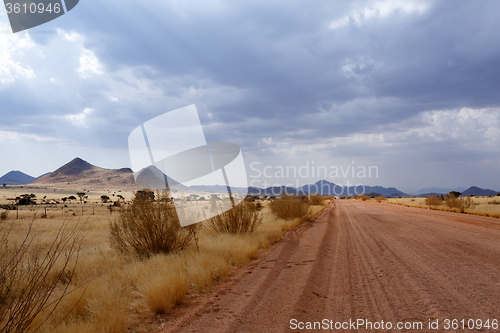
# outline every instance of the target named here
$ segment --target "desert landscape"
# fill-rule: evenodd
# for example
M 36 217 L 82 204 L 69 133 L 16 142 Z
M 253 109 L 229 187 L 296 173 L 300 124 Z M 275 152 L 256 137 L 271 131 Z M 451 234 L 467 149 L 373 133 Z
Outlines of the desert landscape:
M 285 331 L 292 326 L 322 325 L 333 331 L 341 319 L 360 318 L 368 322 L 410 325 L 429 325 L 427 317 L 444 323 L 449 318 L 481 317 L 491 325 L 498 305 L 496 286 L 495 259 L 500 252 L 497 242 L 500 230 L 500 200 L 498 196 L 461 197 L 459 192 L 421 197 L 389 198 L 377 194 L 339 197 L 317 195 L 284 197 L 248 196 L 233 213 L 210 219 L 193 227 L 176 228 L 174 245 L 140 246 L 129 240 L 146 239 L 140 233 L 129 235 L 124 228 L 131 221 L 141 221 L 140 212 L 151 212 L 150 220 L 165 209 L 166 216 L 158 215 L 160 225 L 175 223 L 175 216 L 168 215 L 173 206 L 174 195 L 134 188 L 130 171 L 101 169 L 77 158 L 55 171 L 28 184 L 3 186 L 0 190 L 0 225 L 2 258 L 13 256 L 16 267 L 9 261 L 2 261 L 4 304 L 0 313 L 3 331 L 36 329 L 41 332 L 189 332 Z M 42 276 L 51 284 L 36 284 L 33 280 L 40 272 L 21 267 L 48 264 Z M 191 204 L 207 208 L 215 202 L 194 195 Z M 17 292 L 33 287 L 33 302 L 23 303 L 23 295 Z M 150 229 L 157 236 L 170 239 L 173 230 Z M 100 179 L 112 179 L 109 190 L 103 189 Z M 32 279 L 13 281 L 8 279 L 33 274 Z M 49 296 L 38 300 L 34 295 L 45 291 Z M 15 312 L 11 307 L 17 303 L 25 306 Z M 316 318 L 332 318 L 331 322 L 318 322 Z M 216 192 L 201 192 L 208 198 Z M 485 300 L 485 292 L 492 297 Z
M 100 189 L 100 182 L 88 182 L 88 177 L 109 177 L 110 170 L 100 173 L 97 167 L 89 168 L 87 164 L 76 161 L 82 168 L 73 168 L 75 160 L 54 172 L 58 177 L 47 175 L 28 185 L 9 185 L 0 189 L 0 223 L 2 260 L 0 270 L 5 278 L 2 283 L 2 302 L 0 314 L 0 331 L 33 330 L 44 332 L 143 332 L 156 329 L 171 321 L 169 311 L 186 300 L 210 292 L 213 286 L 231 279 L 237 267 L 247 264 L 274 243 L 281 239 L 284 233 L 321 212 L 332 198 L 318 196 L 312 199 L 290 198 L 290 202 L 280 201 L 287 206 L 275 208 L 268 200 L 256 200 L 250 197 L 240 204 L 241 209 L 221 220 L 209 220 L 190 229 L 160 232 L 155 228 L 157 237 L 167 237 L 173 233 L 185 240 L 178 248 L 166 246 L 140 252 L 131 244 L 120 247 L 113 235 L 115 226 L 120 226 L 130 214 L 134 220 L 134 207 L 142 207 L 140 211 L 154 214 L 164 208 L 171 211 L 173 207 L 170 201 L 159 201 L 164 194 L 151 191 L 156 201 L 141 201 L 140 190 L 119 190 L 117 186 L 108 191 Z M 157 225 L 179 225 L 174 216 L 163 216 Z M 239 225 L 240 221 L 247 221 L 249 225 L 228 230 L 221 226 Z M 32 302 L 28 302 L 20 291 L 30 289 Z M 209 201 L 197 200 L 192 205 L 209 205 Z M 28 269 L 32 265 L 41 265 L 42 271 Z M 41 293 L 49 293 L 46 299 L 32 296 Z M 124 177 L 124 189 L 129 185 Z M 44 283 L 36 283 L 43 276 Z M 45 179 L 54 180 L 49 185 Z
M 406 332 L 500 332 L 500 1 L 378 0 L 314 1 L 154 0 L 146 1 L 6 0 L 0 8 L 0 333 L 185 333 Z

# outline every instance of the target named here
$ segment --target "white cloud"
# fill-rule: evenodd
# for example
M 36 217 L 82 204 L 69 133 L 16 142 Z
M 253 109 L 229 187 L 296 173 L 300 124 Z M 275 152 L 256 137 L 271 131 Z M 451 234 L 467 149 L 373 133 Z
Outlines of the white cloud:
M 325 138 L 319 143 L 297 143 L 288 139 L 277 141 L 264 138 L 263 142 L 268 144 L 272 142 L 276 146 L 264 149 L 278 154 L 297 155 L 321 152 L 331 152 L 338 148 L 355 151 L 370 149 L 374 155 L 381 149 L 388 148 L 412 150 L 404 147 L 415 147 L 423 144 L 429 147 L 439 147 L 443 149 L 454 147 L 460 148 L 464 151 L 482 151 L 491 152 L 500 150 L 500 108 L 491 108 L 479 109 L 464 108 L 457 110 L 422 112 L 415 120 L 415 127 L 399 131 L 393 127 L 385 130 L 378 128 L 376 133 L 356 133 L 342 137 Z
M 80 77 L 84 79 L 90 78 L 94 74 L 102 74 L 102 67 L 98 59 L 92 51 L 87 49 L 83 48 L 82 53 L 79 60 L 81 66 L 76 70 Z
M 411 0 L 407 1 L 389 0 L 385 0 L 381 1 L 368 1 L 367 5 L 361 6 L 358 5 L 347 14 L 338 19 L 334 20 L 330 25 L 330 28 L 335 29 L 341 28 L 351 23 L 358 26 L 363 24 L 367 21 L 378 18 L 382 19 L 390 16 L 399 14 L 412 15 L 416 14 L 419 15 L 426 11 L 430 7 L 425 1 L 419 1 Z
M 459 110 L 455 110 L 435 112 L 427 112 L 423 114 L 423 118 L 427 126 L 409 131 L 408 134 L 416 134 L 418 137 L 436 141 L 436 142 L 452 140 L 462 145 L 473 147 L 477 149 L 496 149 L 500 143 L 500 109 L 496 108 L 487 108 L 479 109 L 463 108 Z
M 66 32 L 60 29 L 58 29 L 58 34 L 62 35 L 68 40 L 74 42 L 78 41 L 82 41 L 84 39 L 82 35 L 74 32 Z
M 95 110 L 91 108 L 85 108 L 81 113 L 77 114 L 75 114 L 65 115 L 64 118 L 72 123 L 73 125 L 78 126 L 84 126 L 89 115 L 95 112 Z
M 35 74 L 32 68 L 28 65 L 22 65 L 18 59 L 26 52 L 29 52 L 35 45 L 28 34 L 2 34 L 0 40 L 0 89 L 5 85 L 13 82 L 18 78 L 28 78 L 26 79 L 34 78 Z M 7 31 L 10 29 L 5 22 L 0 21 L 0 30 Z
M 269 145 L 273 145 L 274 143 L 272 137 L 268 137 L 270 138 L 263 138 L 262 140 L 265 144 Z
M 34 134 L 17 132 L 13 131 L 4 131 L 0 130 L 0 143 L 3 143 L 15 141 L 29 140 L 32 141 L 49 143 L 54 142 L 61 142 L 58 139 L 39 135 Z

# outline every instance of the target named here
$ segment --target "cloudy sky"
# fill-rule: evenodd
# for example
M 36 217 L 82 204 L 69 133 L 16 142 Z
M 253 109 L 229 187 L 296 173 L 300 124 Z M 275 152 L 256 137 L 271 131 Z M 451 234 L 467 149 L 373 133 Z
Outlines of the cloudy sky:
M 500 191 L 500 3 L 496 1 L 260 1 L 168 1 L 82 0 L 71 12 L 53 21 L 25 32 L 12 34 L 5 8 L 0 9 L 0 175 L 14 169 L 36 176 L 53 170 L 77 156 L 101 167 L 118 168 L 130 166 L 126 139 L 131 131 L 145 121 L 171 110 L 192 104 L 196 105 L 208 141 L 226 141 L 240 144 L 250 180 L 264 181 L 264 176 L 257 177 L 265 167 L 270 183 L 295 183 L 295 176 L 278 174 L 280 167 L 307 167 L 309 175 L 298 180 L 300 184 L 316 181 L 312 165 L 341 168 L 377 166 L 379 177 L 364 178 L 350 175 L 329 180 L 339 184 L 348 182 L 396 187 L 409 192 L 425 187 L 479 186 Z

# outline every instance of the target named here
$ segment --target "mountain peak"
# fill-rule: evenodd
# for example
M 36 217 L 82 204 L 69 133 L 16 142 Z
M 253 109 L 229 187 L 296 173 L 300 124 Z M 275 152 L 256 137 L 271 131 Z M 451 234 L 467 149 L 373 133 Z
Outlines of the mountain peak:
M 471 195 L 478 196 L 494 196 L 498 193 L 497 192 L 489 189 L 486 189 L 480 188 L 476 186 L 471 186 L 471 187 L 464 191 L 463 192 L 461 195 L 462 196 L 467 196 Z
M 59 175 L 63 175 L 74 176 L 79 174 L 86 170 L 93 169 L 91 168 L 96 168 L 95 166 L 82 159 L 78 157 L 76 157 L 71 161 L 61 167 L 54 172 L 50 174 L 50 177 L 54 177 Z
M 99 189 L 99 190 L 115 188 L 124 189 L 137 189 L 132 170 L 125 168 L 116 170 L 114 169 L 105 169 L 94 165 L 78 157 L 72 160 L 51 173 L 43 176 L 34 181 L 33 184 L 40 184 L 54 186 L 61 188 Z
M 0 184 L 12 185 L 16 185 L 27 184 L 31 182 L 36 179 L 37 178 L 35 178 L 20 171 L 16 170 L 9 172 L 0 178 Z

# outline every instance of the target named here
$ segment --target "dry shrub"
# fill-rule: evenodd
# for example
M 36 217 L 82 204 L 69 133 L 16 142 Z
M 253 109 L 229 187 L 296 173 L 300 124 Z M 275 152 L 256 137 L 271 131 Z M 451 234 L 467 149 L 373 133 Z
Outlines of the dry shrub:
M 283 196 L 283 197 L 275 199 L 270 202 L 269 206 L 272 212 L 276 217 L 280 219 L 289 220 L 297 218 L 301 218 L 305 216 L 309 213 L 310 207 L 310 201 L 304 196 L 299 197 L 297 196 Z
M 456 197 L 456 196 L 452 194 L 448 194 L 445 198 L 445 202 L 448 207 L 453 209 L 454 208 L 463 211 L 473 205 L 473 199 L 470 197 Z
M 443 204 L 443 200 L 442 197 L 433 195 L 428 195 L 425 200 L 425 205 L 432 206 L 439 206 Z
M 173 253 L 187 247 L 194 235 L 186 228 L 181 228 L 174 205 L 165 200 L 159 200 L 155 203 L 149 196 L 141 194 L 144 192 L 137 192 L 131 204 L 125 209 L 121 211 L 119 221 L 112 222 L 110 226 L 111 232 L 111 241 L 112 247 L 116 248 L 125 253 L 135 253 L 142 258 L 149 258 L 151 255 L 159 253 Z M 168 192 L 162 195 L 168 197 Z
M 53 294 L 60 282 L 72 277 L 76 268 L 83 233 L 81 226 L 77 224 L 70 228 L 66 222 L 61 226 L 52 242 L 45 246 L 38 244 L 37 239 L 41 233 L 35 233 L 33 227 L 34 219 L 29 224 L 23 238 L 19 244 L 8 241 L 14 225 L 0 224 L 0 332 L 24 332 L 38 328 L 52 315 L 52 311 L 46 312 L 47 307 L 55 308 L 67 293 L 70 284 L 64 285 L 57 295 Z
M 360 200 L 365 201 L 370 199 L 370 197 L 364 194 L 360 195 L 358 195 L 354 198 L 357 200 Z
M 375 199 L 376 201 L 380 203 L 381 202 L 386 200 L 388 199 L 384 196 L 377 196 Z
M 255 231 L 262 221 L 258 211 L 257 211 L 254 203 L 244 200 L 233 208 L 223 213 L 213 217 L 206 222 L 207 227 L 211 230 L 217 233 L 223 233 L 238 234 L 251 232 Z
M 9 211 L 5 210 L 1 212 L 0 215 L 0 221 L 3 221 L 7 219 L 9 214 Z
M 316 194 L 318 195 L 311 195 L 309 199 L 310 199 L 312 205 L 322 205 L 325 199 L 323 196 Z
M 246 196 L 244 200 L 248 202 L 254 202 L 256 201 L 255 198 L 254 198 L 250 196 Z

